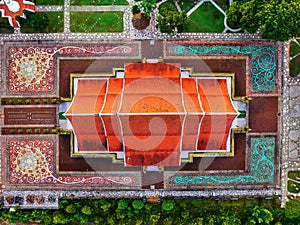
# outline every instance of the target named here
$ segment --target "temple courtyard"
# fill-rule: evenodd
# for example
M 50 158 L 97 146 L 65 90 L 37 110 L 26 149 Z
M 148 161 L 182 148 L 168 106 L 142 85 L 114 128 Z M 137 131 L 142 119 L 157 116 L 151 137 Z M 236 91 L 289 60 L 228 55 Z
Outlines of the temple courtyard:
M 0 194 L 3 199 L 3 207 L 40 208 L 57 208 L 59 198 L 146 198 L 157 201 L 161 198 L 188 197 L 197 198 L 230 199 L 263 197 L 268 198 L 279 197 L 283 207 L 290 198 L 300 198 L 300 167 L 299 163 L 300 135 L 300 80 L 297 76 L 299 56 L 299 39 L 282 42 L 263 40 L 258 33 L 251 34 L 229 27 L 225 11 L 233 1 L 201 0 L 194 4 L 173 5 L 180 11 L 186 11 L 194 23 L 182 33 L 163 34 L 155 25 L 159 7 L 169 7 L 167 1 L 158 2 L 147 28 L 140 30 L 134 28 L 132 20 L 132 1 L 114 1 L 109 5 L 102 5 L 101 1 L 92 6 L 80 1 L 36 1 L 17 0 L 13 1 L 0 1 L 1 23 L 0 33 L 1 111 Z M 38 33 L 24 21 L 26 16 L 23 10 L 50 17 L 48 27 Z M 207 18 L 207 24 L 197 24 L 197 14 L 208 9 L 217 18 Z M 25 18 L 20 28 L 19 17 Z
M 282 74 L 284 46 L 275 42 L 259 41 L 218 41 L 160 41 L 146 40 L 126 42 L 61 42 L 55 45 L 51 42 L 31 42 L 19 43 L 5 42 L 2 46 L 2 53 L 6 58 L 2 61 L 3 81 L 2 104 L 2 177 L 2 191 L 5 206 L 20 205 L 24 207 L 56 205 L 59 197 L 72 193 L 76 196 L 108 196 L 117 191 L 120 196 L 164 196 L 181 195 L 201 197 L 218 196 L 224 197 L 271 196 L 281 194 L 282 136 Z M 44 201 L 29 201 L 35 195 L 33 190 L 38 190 Z

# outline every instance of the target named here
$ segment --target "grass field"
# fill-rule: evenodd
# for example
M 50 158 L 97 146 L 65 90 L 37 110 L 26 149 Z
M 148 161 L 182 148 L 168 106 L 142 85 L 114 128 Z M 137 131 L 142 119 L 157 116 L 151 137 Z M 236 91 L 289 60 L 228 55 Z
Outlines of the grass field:
M 71 0 L 71 5 L 128 5 L 129 3 L 125 0 Z
M 14 30 L 10 25 L 7 18 L 0 17 L 0 34 L 11 33 L 15 32 L 14 31 Z
M 64 5 L 64 0 L 35 0 L 35 4 L 38 5 Z
M 294 77 L 299 75 L 300 73 L 300 44 L 297 44 L 300 43 L 300 39 L 297 39 L 298 42 L 299 43 L 297 43 L 293 41 L 291 42 L 290 47 L 290 57 L 297 56 L 295 55 L 299 54 L 297 57 L 293 58 L 290 62 L 290 75 Z
M 37 33 L 56 33 L 63 32 L 64 28 L 64 16 L 63 12 L 37 12 L 40 13 L 46 14 L 49 19 L 49 23 L 47 28 L 44 30 Z M 24 33 L 34 33 L 34 31 L 30 24 L 25 22 L 26 23 L 21 26 L 21 32 Z
M 70 19 L 70 26 L 71 32 L 122 32 L 123 30 L 123 14 L 125 13 L 118 11 L 109 11 L 105 12 L 71 12 Z
M 195 4 L 193 2 L 184 0 L 179 0 L 178 3 L 178 4 L 183 11 L 188 12 Z
M 209 4 L 208 4 L 200 6 L 196 11 L 194 11 L 190 16 L 190 21 L 189 25 L 184 28 L 182 32 L 222 32 L 225 28 L 223 23 L 224 19 L 224 15 L 216 9 L 213 5 Z

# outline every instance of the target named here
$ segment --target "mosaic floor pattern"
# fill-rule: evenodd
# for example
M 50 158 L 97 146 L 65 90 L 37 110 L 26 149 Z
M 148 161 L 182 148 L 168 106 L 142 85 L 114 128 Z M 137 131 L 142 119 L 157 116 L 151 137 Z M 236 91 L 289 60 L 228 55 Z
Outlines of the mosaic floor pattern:
M 7 94 L 13 95 L 22 93 L 23 96 L 30 93 L 35 93 L 52 94 L 57 90 L 56 84 L 58 81 L 55 71 L 56 64 L 55 59 L 60 56 L 62 57 L 72 55 L 75 57 L 85 56 L 86 57 L 90 56 L 99 57 L 134 57 L 139 56 L 139 45 L 135 42 L 128 44 L 108 44 L 83 46 L 85 45 L 77 46 L 54 46 L 32 47 L 23 46 L 21 47 L 8 47 L 8 89 Z
M 272 95 L 279 95 L 280 83 L 281 85 L 280 78 L 281 74 L 277 67 L 280 66 L 281 54 L 280 55 L 281 48 L 274 43 L 244 42 L 213 41 L 209 42 L 195 41 L 166 41 L 164 44 L 164 58 L 191 58 L 212 57 L 225 58 L 239 56 L 249 56 L 249 59 L 247 63 L 250 86 L 248 92 L 249 96 Z
M 168 181 L 177 185 L 184 185 L 217 184 L 222 184 L 226 183 L 230 184 L 235 183 L 241 183 L 245 184 L 250 183 L 273 183 L 274 179 L 275 147 L 276 142 L 274 137 L 263 137 L 265 138 L 251 137 L 251 146 L 250 151 L 251 153 L 249 169 L 249 174 L 239 175 L 232 175 L 228 176 L 224 175 L 212 175 L 208 176 L 188 175 L 177 175 L 172 178 Z
M 8 141 L 9 155 L 9 161 L 10 165 L 9 170 L 9 179 L 11 185 L 20 184 L 18 185 L 39 184 L 66 184 L 70 185 L 74 184 L 78 185 L 82 184 L 95 185 L 131 185 L 135 186 L 139 183 L 139 179 L 136 176 L 116 174 L 108 174 L 84 175 L 80 176 L 74 175 L 57 175 L 55 171 L 55 142 L 53 138 L 43 139 L 36 139 L 32 138 L 30 139 L 20 136 L 19 138 L 15 138 Z

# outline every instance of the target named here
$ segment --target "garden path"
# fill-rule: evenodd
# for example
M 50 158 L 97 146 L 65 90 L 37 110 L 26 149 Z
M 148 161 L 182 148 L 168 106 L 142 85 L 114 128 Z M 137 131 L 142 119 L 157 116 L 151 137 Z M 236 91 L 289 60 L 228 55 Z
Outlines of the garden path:
M 282 183 L 282 205 L 283 207 L 288 200 L 288 196 L 300 197 L 300 191 L 296 194 L 290 193 L 288 190 L 288 180 L 294 180 L 289 178 L 288 177 L 288 171 L 300 171 L 300 77 L 291 77 L 289 73 L 289 46 L 290 42 L 285 42 L 283 64 L 284 65 L 283 72 L 283 85 L 282 110 L 281 136 L 282 138 L 282 159 L 281 175 Z M 293 183 L 297 184 L 297 181 Z
M 223 32 L 229 31 L 233 32 L 237 32 L 241 30 L 242 29 L 234 29 L 230 28 L 227 24 L 227 16 L 224 10 L 213 0 L 202 0 L 200 1 L 193 7 L 187 12 L 187 16 L 189 16 L 194 12 L 202 5 L 207 2 L 209 2 L 218 10 L 225 16 L 224 19 L 224 26 L 225 28 Z M 231 2 L 230 3 L 231 5 Z

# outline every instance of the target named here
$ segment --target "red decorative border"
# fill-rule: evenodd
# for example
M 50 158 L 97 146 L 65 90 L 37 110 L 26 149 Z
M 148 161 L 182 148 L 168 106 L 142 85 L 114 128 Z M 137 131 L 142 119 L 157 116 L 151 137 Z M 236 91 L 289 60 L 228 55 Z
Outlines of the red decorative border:
M 93 184 L 98 185 L 137 185 L 139 181 L 137 177 L 132 175 L 125 176 L 106 174 L 95 174 L 95 176 L 88 175 L 82 176 L 75 175 L 57 176 L 54 170 L 55 166 L 54 157 L 55 151 L 54 140 L 48 139 L 34 139 L 30 140 L 26 139 L 14 139 L 7 142 L 9 153 L 9 180 L 10 184 L 32 184 L 30 185 L 39 184 L 54 184 L 77 185 Z
M 92 46 L 94 45 L 86 46 L 56 46 L 34 47 L 8 47 L 8 93 L 32 93 L 39 92 L 50 93 L 54 91 L 56 79 L 54 71 L 55 71 L 55 65 L 54 60 L 56 55 L 82 55 L 105 56 L 110 57 L 114 56 L 123 57 L 137 56 L 139 53 L 139 47 L 137 43 L 133 43 L 129 44 L 112 44 Z

